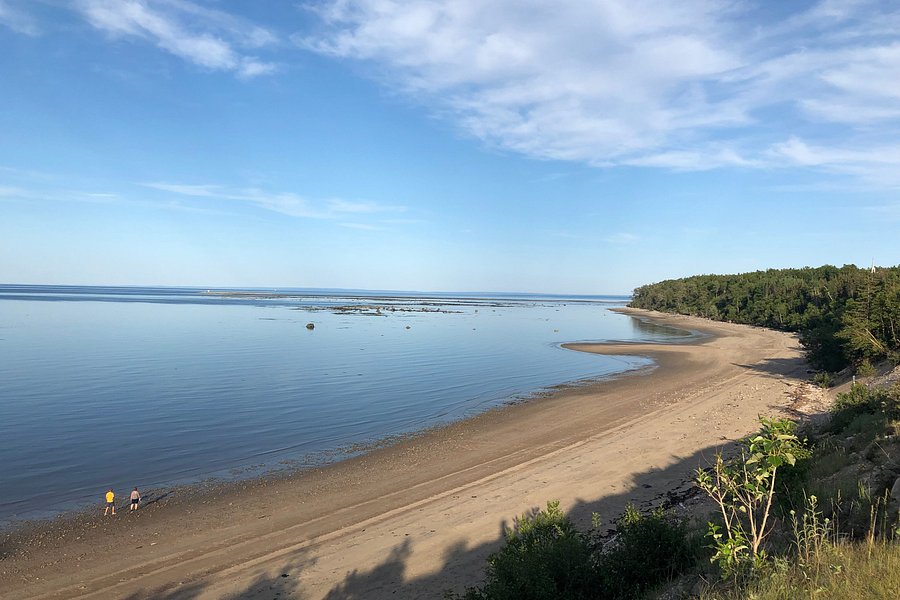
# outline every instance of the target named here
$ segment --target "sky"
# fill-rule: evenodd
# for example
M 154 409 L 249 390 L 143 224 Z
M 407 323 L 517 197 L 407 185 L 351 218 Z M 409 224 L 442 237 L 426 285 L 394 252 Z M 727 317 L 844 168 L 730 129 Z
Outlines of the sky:
M 578 294 L 628 294 L 637 285 L 683 276 L 829 264 L 898 265 L 900 258 L 900 3 L 879 1 L 554 0 L 393 0 L 244 2 L 220 0 L 0 0 L 0 283 L 523 292 Z

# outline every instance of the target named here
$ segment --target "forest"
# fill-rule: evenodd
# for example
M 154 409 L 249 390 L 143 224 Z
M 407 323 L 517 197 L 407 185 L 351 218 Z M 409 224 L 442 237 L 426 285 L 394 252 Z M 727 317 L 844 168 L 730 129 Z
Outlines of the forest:
M 812 365 L 821 370 L 835 372 L 850 366 L 859 369 L 885 359 L 900 363 L 900 266 L 863 268 L 851 264 L 838 267 L 828 265 L 815 268 L 776 269 L 731 275 L 703 275 L 663 281 L 635 288 L 630 307 L 704 317 L 715 320 L 761 326 L 798 333 Z

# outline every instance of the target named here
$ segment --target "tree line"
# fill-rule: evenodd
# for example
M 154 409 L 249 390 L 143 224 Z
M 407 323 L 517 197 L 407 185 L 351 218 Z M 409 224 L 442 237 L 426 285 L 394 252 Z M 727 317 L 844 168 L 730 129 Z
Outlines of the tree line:
M 885 359 L 900 363 L 900 267 L 862 269 L 851 264 L 839 267 L 828 265 L 817 268 L 778 269 L 731 275 L 703 275 L 664 281 L 635 288 L 630 307 L 704 317 L 716 320 L 767 327 L 787 331 L 798 332 L 811 364 L 823 370 L 838 371 L 849 365 L 858 366 Z

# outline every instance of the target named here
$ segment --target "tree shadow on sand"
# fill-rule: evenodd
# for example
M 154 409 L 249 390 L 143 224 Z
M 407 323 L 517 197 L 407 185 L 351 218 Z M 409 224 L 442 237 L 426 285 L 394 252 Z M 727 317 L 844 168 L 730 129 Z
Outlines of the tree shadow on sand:
M 302 574 L 305 566 L 302 560 L 286 560 L 279 572 L 290 576 L 261 576 L 242 589 L 221 597 L 231 599 L 268 599 L 275 600 L 324 598 L 328 600 L 375 600 L 387 598 L 444 599 L 446 591 L 461 592 L 467 587 L 480 583 L 488 555 L 500 548 L 509 522 L 519 515 L 497 515 L 497 535 L 487 542 L 471 545 L 465 540 L 457 540 L 441 558 L 441 566 L 425 576 L 408 577 L 408 563 L 415 549 L 415 539 L 408 538 L 395 546 L 379 564 L 367 569 L 355 569 L 346 573 L 343 580 L 322 596 L 320 591 L 313 596 L 303 589 Z M 657 507 L 677 508 L 696 503 L 691 498 L 701 495 L 692 482 L 697 469 L 711 465 L 717 452 L 732 456 L 738 449 L 738 441 L 707 447 L 686 457 L 671 456 L 671 464 L 662 468 L 653 468 L 635 475 L 628 488 L 620 492 L 598 490 L 598 498 L 591 500 L 578 500 L 569 512 L 569 516 L 583 532 L 589 529 L 593 513 L 598 513 L 605 524 L 611 525 L 630 503 L 644 512 Z M 159 599 L 164 600 L 192 600 L 205 592 L 201 583 L 162 594 L 145 593 L 129 596 L 127 600 Z M 694 511 L 698 507 L 705 516 L 705 504 L 695 504 Z M 532 512 L 544 507 L 527 507 Z
M 768 358 L 753 364 L 741 364 L 733 363 L 735 366 L 756 372 L 763 375 L 774 378 L 793 377 L 802 380 L 806 379 L 809 366 L 807 362 L 801 358 L 797 357 L 795 358 Z
M 208 588 L 209 584 L 204 578 L 192 583 L 170 585 L 163 588 L 139 591 L 125 596 L 121 600 L 194 600 L 202 596 L 216 598 L 220 600 L 255 599 L 289 600 L 305 600 L 309 597 L 301 590 L 301 577 L 304 570 L 315 562 L 300 557 L 286 561 L 280 569 L 256 576 L 253 580 L 236 591 L 214 592 Z

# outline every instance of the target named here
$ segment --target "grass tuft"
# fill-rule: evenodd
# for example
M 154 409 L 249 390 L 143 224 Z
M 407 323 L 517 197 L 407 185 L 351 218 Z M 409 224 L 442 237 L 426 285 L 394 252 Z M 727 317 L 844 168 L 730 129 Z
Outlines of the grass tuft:
M 863 543 L 843 544 L 824 547 L 812 557 L 812 562 L 804 565 L 794 561 L 780 560 L 772 564 L 768 572 L 753 582 L 740 589 L 730 589 L 721 585 L 710 587 L 701 594 L 700 599 L 708 600 L 896 600 L 900 591 L 900 545 L 888 542 L 877 542 L 871 545 Z

